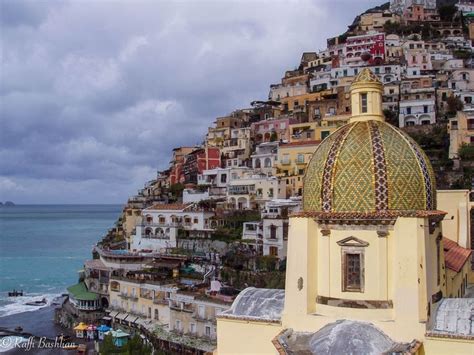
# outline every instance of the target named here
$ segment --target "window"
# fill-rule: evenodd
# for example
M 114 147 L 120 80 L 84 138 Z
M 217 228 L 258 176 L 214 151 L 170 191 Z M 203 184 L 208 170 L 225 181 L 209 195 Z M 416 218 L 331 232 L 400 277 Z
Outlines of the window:
M 180 331 L 181 329 L 181 322 L 180 320 L 176 320 L 175 325 L 175 330 Z
M 273 188 L 269 188 L 268 197 L 272 198 L 274 194 L 274 189 Z
M 221 183 L 226 183 L 227 179 L 227 175 L 226 174 L 222 174 L 221 177 Z
M 199 223 L 198 218 L 194 218 L 193 221 L 194 224 L 198 224 Z
M 278 247 L 272 246 L 269 247 L 269 252 L 270 256 L 278 256 Z
M 360 99 L 361 113 L 367 113 L 367 93 L 363 93 L 360 95 Z
M 211 328 L 210 326 L 206 326 L 205 329 L 205 335 L 208 337 L 210 337 L 211 333 Z
M 321 131 L 321 140 L 325 139 L 328 135 L 329 137 L 330 132 L 331 131 Z
M 352 291 L 363 292 L 363 274 L 362 270 L 363 256 L 362 252 L 347 251 L 343 251 L 343 291 Z
M 190 333 L 195 333 L 196 331 L 196 325 L 195 323 L 191 323 L 190 326 Z
M 304 155 L 302 154 L 298 154 L 297 157 L 297 162 L 300 163 L 304 163 Z
M 423 108 L 424 113 L 428 113 L 428 106 L 426 105 L 424 105 Z
M 201 305 L 198 308 L 198 315 L 200 318 L 204 318 L 205 316 L 205 307 Z
M 270 228 L 270 238 L 272 239 L 276 239 L 277 237 L 277 227 L 275 225 L 271 225 Z

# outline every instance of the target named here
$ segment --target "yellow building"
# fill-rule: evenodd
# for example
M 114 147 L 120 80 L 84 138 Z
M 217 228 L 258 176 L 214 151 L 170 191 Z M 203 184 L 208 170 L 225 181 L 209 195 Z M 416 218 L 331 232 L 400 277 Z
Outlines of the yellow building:
M 314 101 L 321 98 L 324 95 L 331 92 L 327 90 L 315 93 L 308 93 L 301 95 L 294 96 L 288 97 L 281 97 L 280 101 L 287 111 L 292 112 L 303 112 L 306 110 L 306 106 L 310 101 Z
M 465 145 L 472 145 L 474 142 L 474 112 L 466 111 L 458 111 L 456 117 L 450 119 L 448 126 L 450 137 L 449 158 L 458 158 L 459 148 Z
M 302 195 L 303 185 L 303 179 L 307 165 L 320 142 L 319 140 L 307 140 L 307 141 L 284 143 L 280 143 L 278 150 L 277 171 L 277 175 L 286 187 L 285 193 L 286 197 Z
M 290 124 L 289 128 L 290 130 L 290 143 L 298 143 L 310 141 L 321 141 L 328 136 L 338 128 L 343 125 L 347 123 L 347 116 L 332 116 L 332 117 L 321 120 L 303 123 Z
M 247 288 L 237 297 L 231 308 L 218 317 L 218 354 L 288 354 L 292 353 L 333 354 L 403 353 L 408 354 L 473 354 L 474 333 L 470 316 L 474 302 L 473 298 L 454 298 L 465 294 L 447 294 L 450 273 L 453 282 L 461 284 L 466 279 L 463 275 L 471 251 L 455 245 L 443 246 L 442 221 L 447 212 L 437 210 L 435 180 L 430 162 L 420 147 L 402 131 L 384 122 L 382 107 L 383 85 L 369 69 L 364 69 L 356 78 L 351 88 L 352 114 L 350 121 L 322 142 L 313 155 L 304 178 L 303 211 L 291 217 L 290 222 L 285 290 Z M 464 256 L 449 255 L 449 248 L 462 248 Z

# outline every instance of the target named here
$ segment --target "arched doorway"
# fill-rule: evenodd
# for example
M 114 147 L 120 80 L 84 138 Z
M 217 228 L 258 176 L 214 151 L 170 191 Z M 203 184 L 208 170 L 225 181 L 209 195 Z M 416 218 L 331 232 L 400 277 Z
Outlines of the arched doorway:
M 109 307 L 109 302 L 107 298 L 106 297 L 102 297 L 101 300 L 101 304 L 102 308 L 106 309 L 107 308 Z

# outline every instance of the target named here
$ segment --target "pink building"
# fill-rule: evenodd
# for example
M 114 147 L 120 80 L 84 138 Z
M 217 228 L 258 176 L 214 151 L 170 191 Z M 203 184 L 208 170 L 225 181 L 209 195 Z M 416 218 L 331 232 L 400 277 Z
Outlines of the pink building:
M 362 63 L 375 64 L 380 64 L 384 62 L 385 58 L 385 33 L 372 33 L 370 34 L 362 35 L 358 36 L 348 37 L 346 41 L 346 53 L 345 60 L 347 65 L 357 65 Z
M 283 118 L 274 118 L 252 123 L 252 131 L 254 134 L 256 144 L 263 142 L 286 140 L 289 140 L 289 125 L 295 123 L 296 123 L 296 119 L 287 117 Z

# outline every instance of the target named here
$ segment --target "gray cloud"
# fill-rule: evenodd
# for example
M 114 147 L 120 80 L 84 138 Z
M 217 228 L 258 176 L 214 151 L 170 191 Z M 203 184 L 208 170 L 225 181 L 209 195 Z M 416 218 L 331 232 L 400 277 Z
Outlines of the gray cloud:
M 251 100 L 267 98 L 269 84 L 279 81 L 285 70 L 297 67 L 301 52 L 325 48 L 326 38 L 343 32 L 357 14 L 371 6 L 378 5 L 379 1 L 326 0 L 308 1 L 190 1 L 176 2 L 146 1 L 43 1 L 5 0 L 0 3 L 1 30 L 2 36 L 0 58 L 0 200 L 9 199 L 22 203 L 122 202 L 168 164 L 171 150 L 174 146 L 201 142 L 208 127 L 216 117 L 247 106 Z

